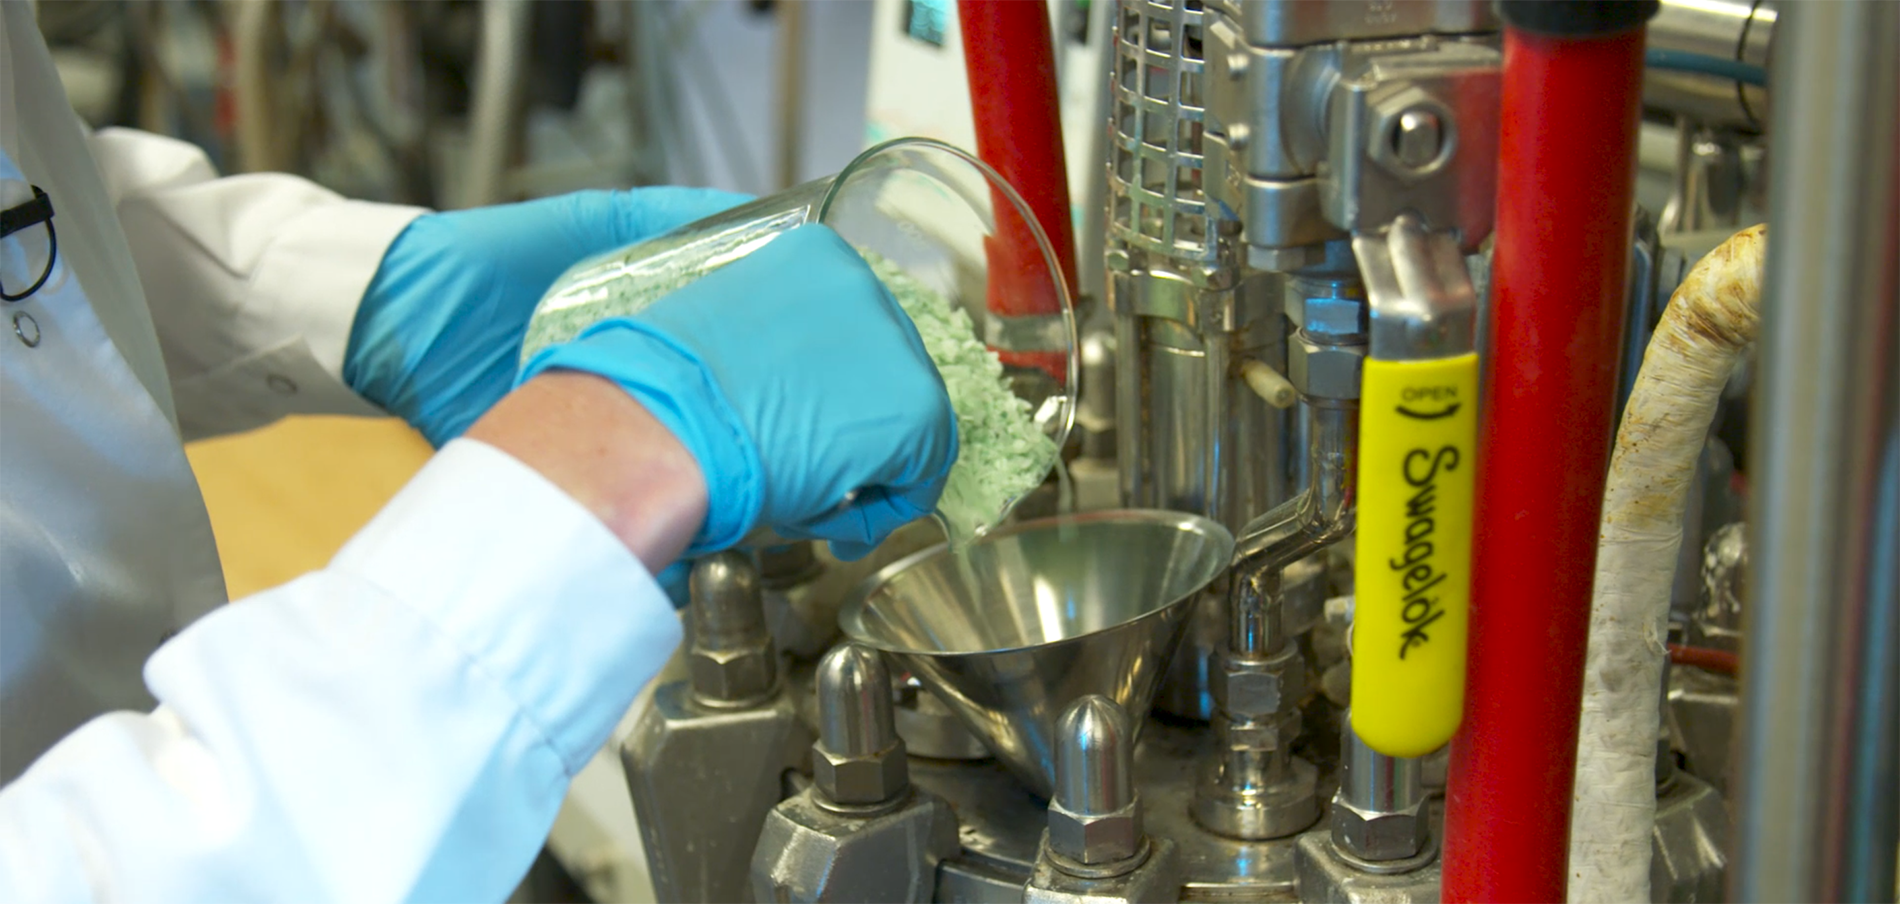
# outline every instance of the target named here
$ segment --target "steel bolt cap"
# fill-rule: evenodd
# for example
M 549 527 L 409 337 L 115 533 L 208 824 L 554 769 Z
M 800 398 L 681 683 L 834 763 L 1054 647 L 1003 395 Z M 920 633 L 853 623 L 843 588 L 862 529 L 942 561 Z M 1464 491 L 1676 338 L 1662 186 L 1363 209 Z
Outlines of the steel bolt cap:
M 818 667 L 817 682 L 820 739 L 814 746 L 814 780 L 825 801 L 846 806 L 870 806 L 894 800 L 909 788 L 905 747 L 894 730 L 892 685 L 889 672 L 879 653 L 858 644 L 843 644 L 827 654 Z
M 1139 800 L 1132 783 L 1134 737 L 1125 713 L 1107 697 L 1090 694 L 1077 700 L 1065 711 L 1058 725 L 1056 760 L 1056 795 L 1048 810 L 1049 841 L 1052 853 L 1089 867 L 1135 858 L 1145 837 Z
M 820 742 L 832 753 L 843 756 L 871 755 L 889 747 L 896 738 L 892 713 L 893 695 L 890 673 L 881 656 L 869 647 L 848 643 L 833 649 L 820 663 L 816 678 L 819 715 Z
M 745 706 L 768 697 L 777 686 L 777 656 L 765 622 L 762 597 L 756 570 L 747 555 L 728 551 L 703 558 L 695 562 L 690 580 L 693 641 L 686 660 L 695 699 L 714 708 Z
M 1115 703 L 1102 695 L 1088 695 L 1079 699 L 1066 710 L 1058 725 L 1056 760 L 1056 799 L 1066 810 L 1081 814 L 1103 814 L 1120 810 L 1134 798 L 1131 773 L 1133 754 L 1133 740 L 1126 716 Z
M 689 584 L 694 630 L 694 646 L 710 649 L 736 649 L 752 646 L 758 639 L 768 636 L 758 573 L 748 555 L 734 551 L 726 551 L 699 559 L 693 565 Z

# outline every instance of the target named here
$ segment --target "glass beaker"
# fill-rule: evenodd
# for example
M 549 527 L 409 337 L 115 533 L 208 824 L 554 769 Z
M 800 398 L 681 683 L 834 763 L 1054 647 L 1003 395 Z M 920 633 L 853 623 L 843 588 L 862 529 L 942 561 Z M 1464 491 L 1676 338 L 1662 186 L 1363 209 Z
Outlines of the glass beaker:
M 968 152 L 931 139 L 905 137 L 867 149 L 835 176 L 810 182 L 680 227 L 659 237 L 584 260 L 558 278 L 535 309 L 524 338 L 523 362 L 548 345 L 571 339 L 600 319 L 632 314 L 670 292 L 767 244 L 779 234 L 807 223 L 823 223 L 878 264 L 890 265 L 968 314 L 981 341 L 997 354 L 1010 390 L 1027 404 L 1037 431 L 1050 440 L 1037 479 L 1044 479 L 1057 463 L 1074 419 L 1078 362 L 1076 328 L 1067 283 L 1049 241 L 1018 194 L 997 173 Z M 973 512 L 949 491 L 937 511 L 953 542 L 967 541 L 1002 523 L 1023 494 L 1018 493 L 991 512 Z

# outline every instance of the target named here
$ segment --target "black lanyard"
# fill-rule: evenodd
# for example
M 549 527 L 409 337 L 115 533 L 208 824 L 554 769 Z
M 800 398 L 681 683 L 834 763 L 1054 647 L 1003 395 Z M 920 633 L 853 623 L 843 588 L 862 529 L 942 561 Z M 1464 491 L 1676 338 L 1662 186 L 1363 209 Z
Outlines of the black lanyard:
M 57 236 L 52 222 L 54 213 L 50 197 L 37 186 L 32 186 L 33 198 L 16 206 L 0 211 L 0 240 L 26 228 L 43 223 L 47 231 L 49 243 L 48 255 L 45 268 L 36 281 L 24 291 L 17 294 L 7 292 L 4 286 L 0 284 L 0 300 L 15 302 L 25 299 L 39 290 L 49 278 L 58 254 Z

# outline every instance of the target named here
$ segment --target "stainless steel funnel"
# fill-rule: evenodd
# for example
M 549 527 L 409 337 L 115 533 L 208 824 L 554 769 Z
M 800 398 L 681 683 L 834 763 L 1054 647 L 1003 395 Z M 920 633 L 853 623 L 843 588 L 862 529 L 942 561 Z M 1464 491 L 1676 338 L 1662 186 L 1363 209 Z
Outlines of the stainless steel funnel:
M 1100 694 L 1113 700 L 1139 726 L 1187 621 L 1190 600 L 1229 564 L 1235 544 L 1231 534 L 1217 522 L 1189 514 L 1126 509 L 1044 519 L 992 532 L 959 558 L 941 545 L 898 561 L 875 574 L 841 613 L 842 628 L 852 639 L 888 653 L 926 684 L 1012 771 L 1045 797 L 1053 791 L 1056 722 L 1069 704 L 1087 694 Z

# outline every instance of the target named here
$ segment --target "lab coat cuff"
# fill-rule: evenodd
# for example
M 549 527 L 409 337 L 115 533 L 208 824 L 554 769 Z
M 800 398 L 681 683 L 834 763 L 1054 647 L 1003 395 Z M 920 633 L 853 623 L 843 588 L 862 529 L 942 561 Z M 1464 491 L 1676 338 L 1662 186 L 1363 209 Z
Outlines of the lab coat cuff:
M 472 439 L 451 441 L 335 558 L 330 567 L 366 580 L 419 611 L 465 652 L 472 664 L 502 686 L 560 755 L 571 777 L 597 751 L 642 688 L 664 664 L 682 639 L 681 623 L 665 593 L 632 553 L 590 512 L 531 468 L 497 449 Z
M 314 206 L 282 224 L 254 278 L 254 289 L 264 296 L 284 298 L 292 302 L 279 308 L 288 332 L 301 337 L 316 360 L 338 385 L 342 385 L 344 360 L 357 309 L 389 246 L 414 219 L 426 211 L 421 208 L 357 201 L 342 201 Z

